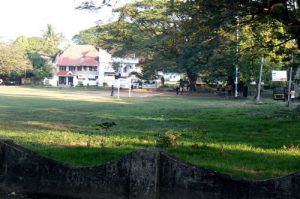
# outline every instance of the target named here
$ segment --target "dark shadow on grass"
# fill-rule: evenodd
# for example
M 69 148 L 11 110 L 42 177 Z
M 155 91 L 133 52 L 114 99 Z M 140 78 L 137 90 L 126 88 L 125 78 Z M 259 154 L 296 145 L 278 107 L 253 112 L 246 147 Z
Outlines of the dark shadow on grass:
M 25 147 L 40 155 L 57 161 L 62 163 L 79 166 L 95 166 L 110 162 L 121 158 L 122 157 L 135 150 L 133 148 L 120 146 L 121 147 L 96 147 L 74 146 L 52 146 L 46 145 L 36 144 L 34 145 L 26 145 Z
M 132 138 L 137 134 L 148 135 L 153 139 L 154 133 L 164 133 L 169 130 L 183 132 L 195 132 L 201 134 L 206 133 L 206 137 L 198 137 L 193 135 L 183 136 L 187 140 L 192 140 L 199 143 L 204 141 L 208 143 L 233 144 L 245 144 L 250 146 L 273 149 L 277 149 L 289 144 L 300 144 L 297 127 L 298 118 L 268 117 L 275 112 L 267 107 L 261 110 L 256 107 L 252 110 L 244 107 L 209 107 L 215 104 L 203 105 L 195 99 L 189 100 L 196 104 L 190 105 L 184 101 L 172 98 L 167 99 L 173 100 L 160 105 L 157 100 L 153 98 L 140 101 L 132 101 L 128 104 L 103 103 L 84 101 L 71 101 L 54 99 L 11 97 L 1 96 L 0 119 L 1 127 L 8 131 L 13 130 L 20 132 L 51 130 L 59 132 L 67 131 L 85 135 L 95 133 L 94 124 L 100 121 L 113 121 L 117 123 L 116 127 L 109 132 L 109 136 L 122 135 Z M 290 156 L 259 154 L 242 151 L 220 151 L 213 148 L 207 149 L 189 149 L 182 147 L 175 150 L 176 154 L 191 162 L 205 163 L 208 167 L 221 171 L 223 167 L 225 172 L 243 176 L 274 176 L 268 174 L 268 165 L 276 177 L 285 172 L 289 173 L 298 168 L 299 161 Z M 90 162 L 84 158 L 97 156 L 98 152 L 92 150 L 81 154 L 81 147 L 77 148 L 72 146 L 64 148 L 53 146 L 50 151 L 66 154 L 61 156 L 61 160 L 76 161 Z M 123 155 L 123 151 L 138 149 L 149 145 L 135 142 L 128 142 L 129 147 L 122 145 L 115 150 L 119 151 L 114 153 L 115 148 L 111 148 L 112 154 L 106 156 L 111 158 Z M 43 146 L 33 144 L 33 148 L 37 150 L 43 150 Z M 256 162 L 266 162 L 261 166 L 257 167 Z M 233 101 L 225 102 L 223 104 L 233 104 Z M 68 150 L 77 152 L 72 155 Z M 103 157 L 103 162 L 110 160 Z M 294 129 L 290 130 L 292 124 Z M 263 170 L 266 174 L 261 174 Z

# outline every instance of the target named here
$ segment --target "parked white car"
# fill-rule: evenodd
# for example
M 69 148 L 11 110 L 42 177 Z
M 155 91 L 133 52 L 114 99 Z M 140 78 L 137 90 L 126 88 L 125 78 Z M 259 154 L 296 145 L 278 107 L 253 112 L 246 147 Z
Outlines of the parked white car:
M 153 80 L 147 80 L 143 82 L 142 87 L 143 88 L 157 88 L 157 82 Z

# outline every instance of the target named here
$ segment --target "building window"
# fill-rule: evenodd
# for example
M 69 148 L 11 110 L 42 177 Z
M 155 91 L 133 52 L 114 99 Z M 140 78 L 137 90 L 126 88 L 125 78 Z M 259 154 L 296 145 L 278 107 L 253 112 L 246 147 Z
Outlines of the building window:
M 94 67 L 94 71 L 97 71 L 97 67 Z
M 93 67 L 90 66 L 89 69 L 89 71 L 93 71 Z
M 75 71 L 75 67 L 73 66 L 69 66 L 69 71 Z
M 85 72 L 87 70 L 87 66 L 85 66 L 83 68 Z
M 82 66 L 78 66 L 77 69 L 77 71 L 82 71 Z
M 66 71 L 66 66 L 59 66 L 59 71 Z

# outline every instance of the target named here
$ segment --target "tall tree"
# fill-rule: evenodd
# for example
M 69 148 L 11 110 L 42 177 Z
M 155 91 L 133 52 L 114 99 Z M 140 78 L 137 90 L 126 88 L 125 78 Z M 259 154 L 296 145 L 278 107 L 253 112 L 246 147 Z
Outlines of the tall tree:
M 48 24 L 46 29 L 42 37 L 29 37 L 21 36 L 17 38 L 14 44 L 22 48 L 26 53 L 28 57 L 32 63 L 32 70 L 26 72 L 26 76 L 31 77 L 37 82 L 41 81 L 46 77 L 50 77 L 52 74 L 52 68 L 49 62 L 56 54 L 60 51 L 59 46 L 63 38 L 62 33 L 56 33 L 52 25 Z
M 206 14 L 208 22 L 214 27 L 230 23 L 233 21 L 236 16 L 244 17 L 247 16 L 248 18 L 242 22 L 247 23 L 258 20 L 260 18 L 265 16 L 269 16 L 283 23 L 286 27 L 287 33 L 292 37 L 297 40 L 298 44 L 298 48 L 300 48 L 300 40 L 299 36 L 300 28 L 300 11 L 299 13 L 300 0 L 246 0 L 248 1 L 240 0 L 212 0 L 208 1 L 198 0 L 169 0 L 170 4 L 177 9 L 186 8 L 192 12 L 194 16 L 198 15 L 194 13 L 197 13 L 201 15 Z M 105 6 L 109 6 L 114 3 L 119 1 L 117 0 L 106 0 L 100 1 L 99 6 L 95 1 L 91 0 L 92 1 L 86 1 L 78 8 L 85 9 L 97 9 L 101 8 Z M 188 14 L 187 16 L 192 16 Z
M 185 72 L 188 76 L 191 83 L 195 84 L 199 72 L 203 64 L 209 55 L 207 51 L 204 54 L 203 51 L 209 49 L 210 42 L 213 33 L 208 28 L 196 30 L 204 34 L 199 38 L 194 37 L 195 34 L 190 34 L 191 30 L 187 29 L 186 17 L 186 13 L 180 12 L 175 5 L 166 0 L 144 0 L 129 4 L 115 10 L 119 15 L 119 20 L 110 24 L 96 28 L 91 29 L 80 33 L 77 38 L 81 38 L 81 41 L 86 40 L 96 42 L 102 45 L 99 47 L 114 49 L 115 54 L 120 55 L 129 54 L 133 53 L 143 58 L 144 74 L 154 74 L 154 70 Z
M 36 52 L 43 55 L 51 57 L 52 56 L 53 56 L 61 50 L 59 48 L 61 43 L 64 39 L 62 33 L 56 33 L 52 25 L 51 24 L 47 24 L 47 28 L 43 31 L 43 33 L 42 37 L 29 37 L 21 36 L 16 39 L 14 43 L 26 49 L 27 52 Z
M 223 26 L 227 24 L 236 21 L 233 19 L 237 16 L 239 16 L 241 20 L 241 25 L 259 21 L 267 26 L 268 26 L 268 22 L 264 20 L 266 16 L 276 20 L 284 24 L 286 30 L 286 34 L 292 39 L 296 39 L 298 43 L 298 49 L 300 46 L 300 35 L 299 37 L 300 27 L 299 0 L 251 0 L 247 1 L 239 0 L 234 1 L 232 0 L 213 0 L 209 1 L 193 0 L 188 0 L 184 2 L 184 6 L 191 5 L 199 5 L 196 9 L 200 13 L 206 12 L 210 19 L 209 22 L 213 24 Z
M 106 47 L 110 45 L 120 53 L 125 53 L 134 52 L 144 57 L 143 67 L 148 71 L 160 69 L 166 71 L 170 70 L 175 71 L 186 72 L 192 85 L 194 85 L 197 77 L 200 72 L 206 75 L 208 80 L 219 79 L 233 79 L 233 65 L 238 62 L 243 66 L 240 74 L 243 79 L 249 81 L 254 78 L 255 71 L 250 73 L 248 69 L 256 69 L 256 61 L 261 55 L 269 56 L 270 65 L 283 60 L 278 54 L 286 54 L 294 46 L 288 42 L 296 38 L 296 35 L 291 33 L 288 26 L 282 26 L 283 23 L 278 23 L 279 17 L 275 15 L 275 7 L 281 5 L 291 13 L 296 13 L 297 7 L 290 9 L 288 4 L 281 1 L 268 1 L 272 6 L 266 8 L 266 1 L 254 1 L 212 0 L 208 1 L 196 0 L 188 0 L 184 1 L 178 0 L 140 0 L 117 9 L 116 10 L 119 14 L 119 21 L 107 25 L 96 29 L 97 36 L 92 38 L 98 41 Z M 240 22 L 239 27 L 243 37 L 238 43 L 236 39 L 236 33 L 238 23 L 237 16 Z M 236 46 L 240 47 L 240 52 L 236 53 Z M 265 34 L 270 32 L 272 37 Z M 285 44 L 289 44 L 291 46 L 287 48 Z M 269 12 L 267 9 L 273 9 Z
M 36 83 L 42 80 L 46 77 L 50 77 L 52 74 L 52 68 L 49 62 L 54 54 L 49 54 L 53 48 L 46 45 L 45 39 L 38 37 L 31 37 L 27 38 L 27 37 L 22 36 L 17 38 L 15 42 L 14 42 L 16 46 L 18 46 L 23 49 L 26 54 L 27 58 L 31 61 L 32 65 L 32 66 L 31 70 L 28 70 L 25 75 L 28 77 L 32 78 Z
M 44 39 L 40 37 L 30 37 L 20 36 L 15 40 L 14 44 L 20 46 L 18 47 L 22 47 L 27 52 L 39 52 L 40 54 L 47 55 L 48 47 L 46 44 L 45 39 Z
M 0 75 L 3 76 L 8 76 L 14 72 L 15 73 L 20 74 L 25 72 L 23 71 L 29 70 L 32 68 L 31 63 L 27 57 L 26 56 L 26 51 L 18 46 L 9 44 L 6 44 L 0 43 Z
M 47 53 L 47 55 L 53 55 L 59 51 L 59 46 L 61 42 L 62 42 L 64 38 L 62 34 L 63 33 L 56 33 L 53 26 L 51 24 L 47 24 L 47 27 L 43 34 L 43 39 L 45 39 L 45 41 L 47 48 L 45 49 L 45 53 Z

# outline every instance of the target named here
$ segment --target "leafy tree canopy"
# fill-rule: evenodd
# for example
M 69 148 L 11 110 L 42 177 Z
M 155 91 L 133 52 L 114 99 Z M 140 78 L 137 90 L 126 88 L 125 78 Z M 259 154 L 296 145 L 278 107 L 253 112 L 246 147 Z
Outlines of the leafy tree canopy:
M 21 73 L 32 68 L 30 60 L 27 58 L 25 50 L 16 45 L 6 44 L 0 43 L 0 75 L 3 76 L 7 76 L 11 74 L 12 72 L 17 73 Z
M 46 29 L 44 32 L 42 37 L 28 37 L 22 36 L 18 37 L 14 43 L 19 46 L 23 48 L 28 52 L 30 53 L 34 52 L 51 57 L 52 56 L 53 56 L 60 51 L 59 46 L 63 39 L 64 38 L 61 33 L 55 33 L 54 29 L 53 29 L 52 25 L 48 24 Z
M 33 67 L 32 70 L 28 71 L 26 74 L 27 77 L 33 77 L 37 81 L 41 81 L 45 77 L 50 77 L 52 74 L 52 69 L 49 63 L 49 59 L 50 60 L 60 51 L 59 46 L 62 41 L 63 41 L 63 37 L 61 33 L 56 33 L 52 25 L 48 24 L 46 29 L 43 33 L 42 37 L 28 37 L 22 36 L 18 37 L 14 43 L 17 46 L 23 49 L 26 53 L 28 58 L 31 62 Z
M 268 66 L 266 70 L 276 67 L 286 65 L 290 58 L 291 51 L 296 48 L 294 40 L 299 43 L 298 25 L 299 19 L 299 2 L 291 0 L 283 1 L 261 0 L 257 1 L 227 0 L 212 0 L 208 1 L 196 0 L 139 0 L 116 9 L 115 12 L 119 13 L 119 20 L 109 24 L 81 32 L 76 38 L 81 41 L 90 43 L 109 50 L 113 49 L 116 54 L 126 54 L 134 53 L 143 58 L 144 69 L 153 74 L 155 70 L 186 72 L 191 83 L 194 84 L 200 72 L 206 75 L 208 81 L 233 78 L 233 67 L 236 62 L 240 65 L 240 76 L 243 81 L 249 81 L 255 79 L 259 66 L 259 57 L 263 56 L 267 57 L 266 62 Z M 237 29 L 240 36 L 238 41 L 236 34 Z

